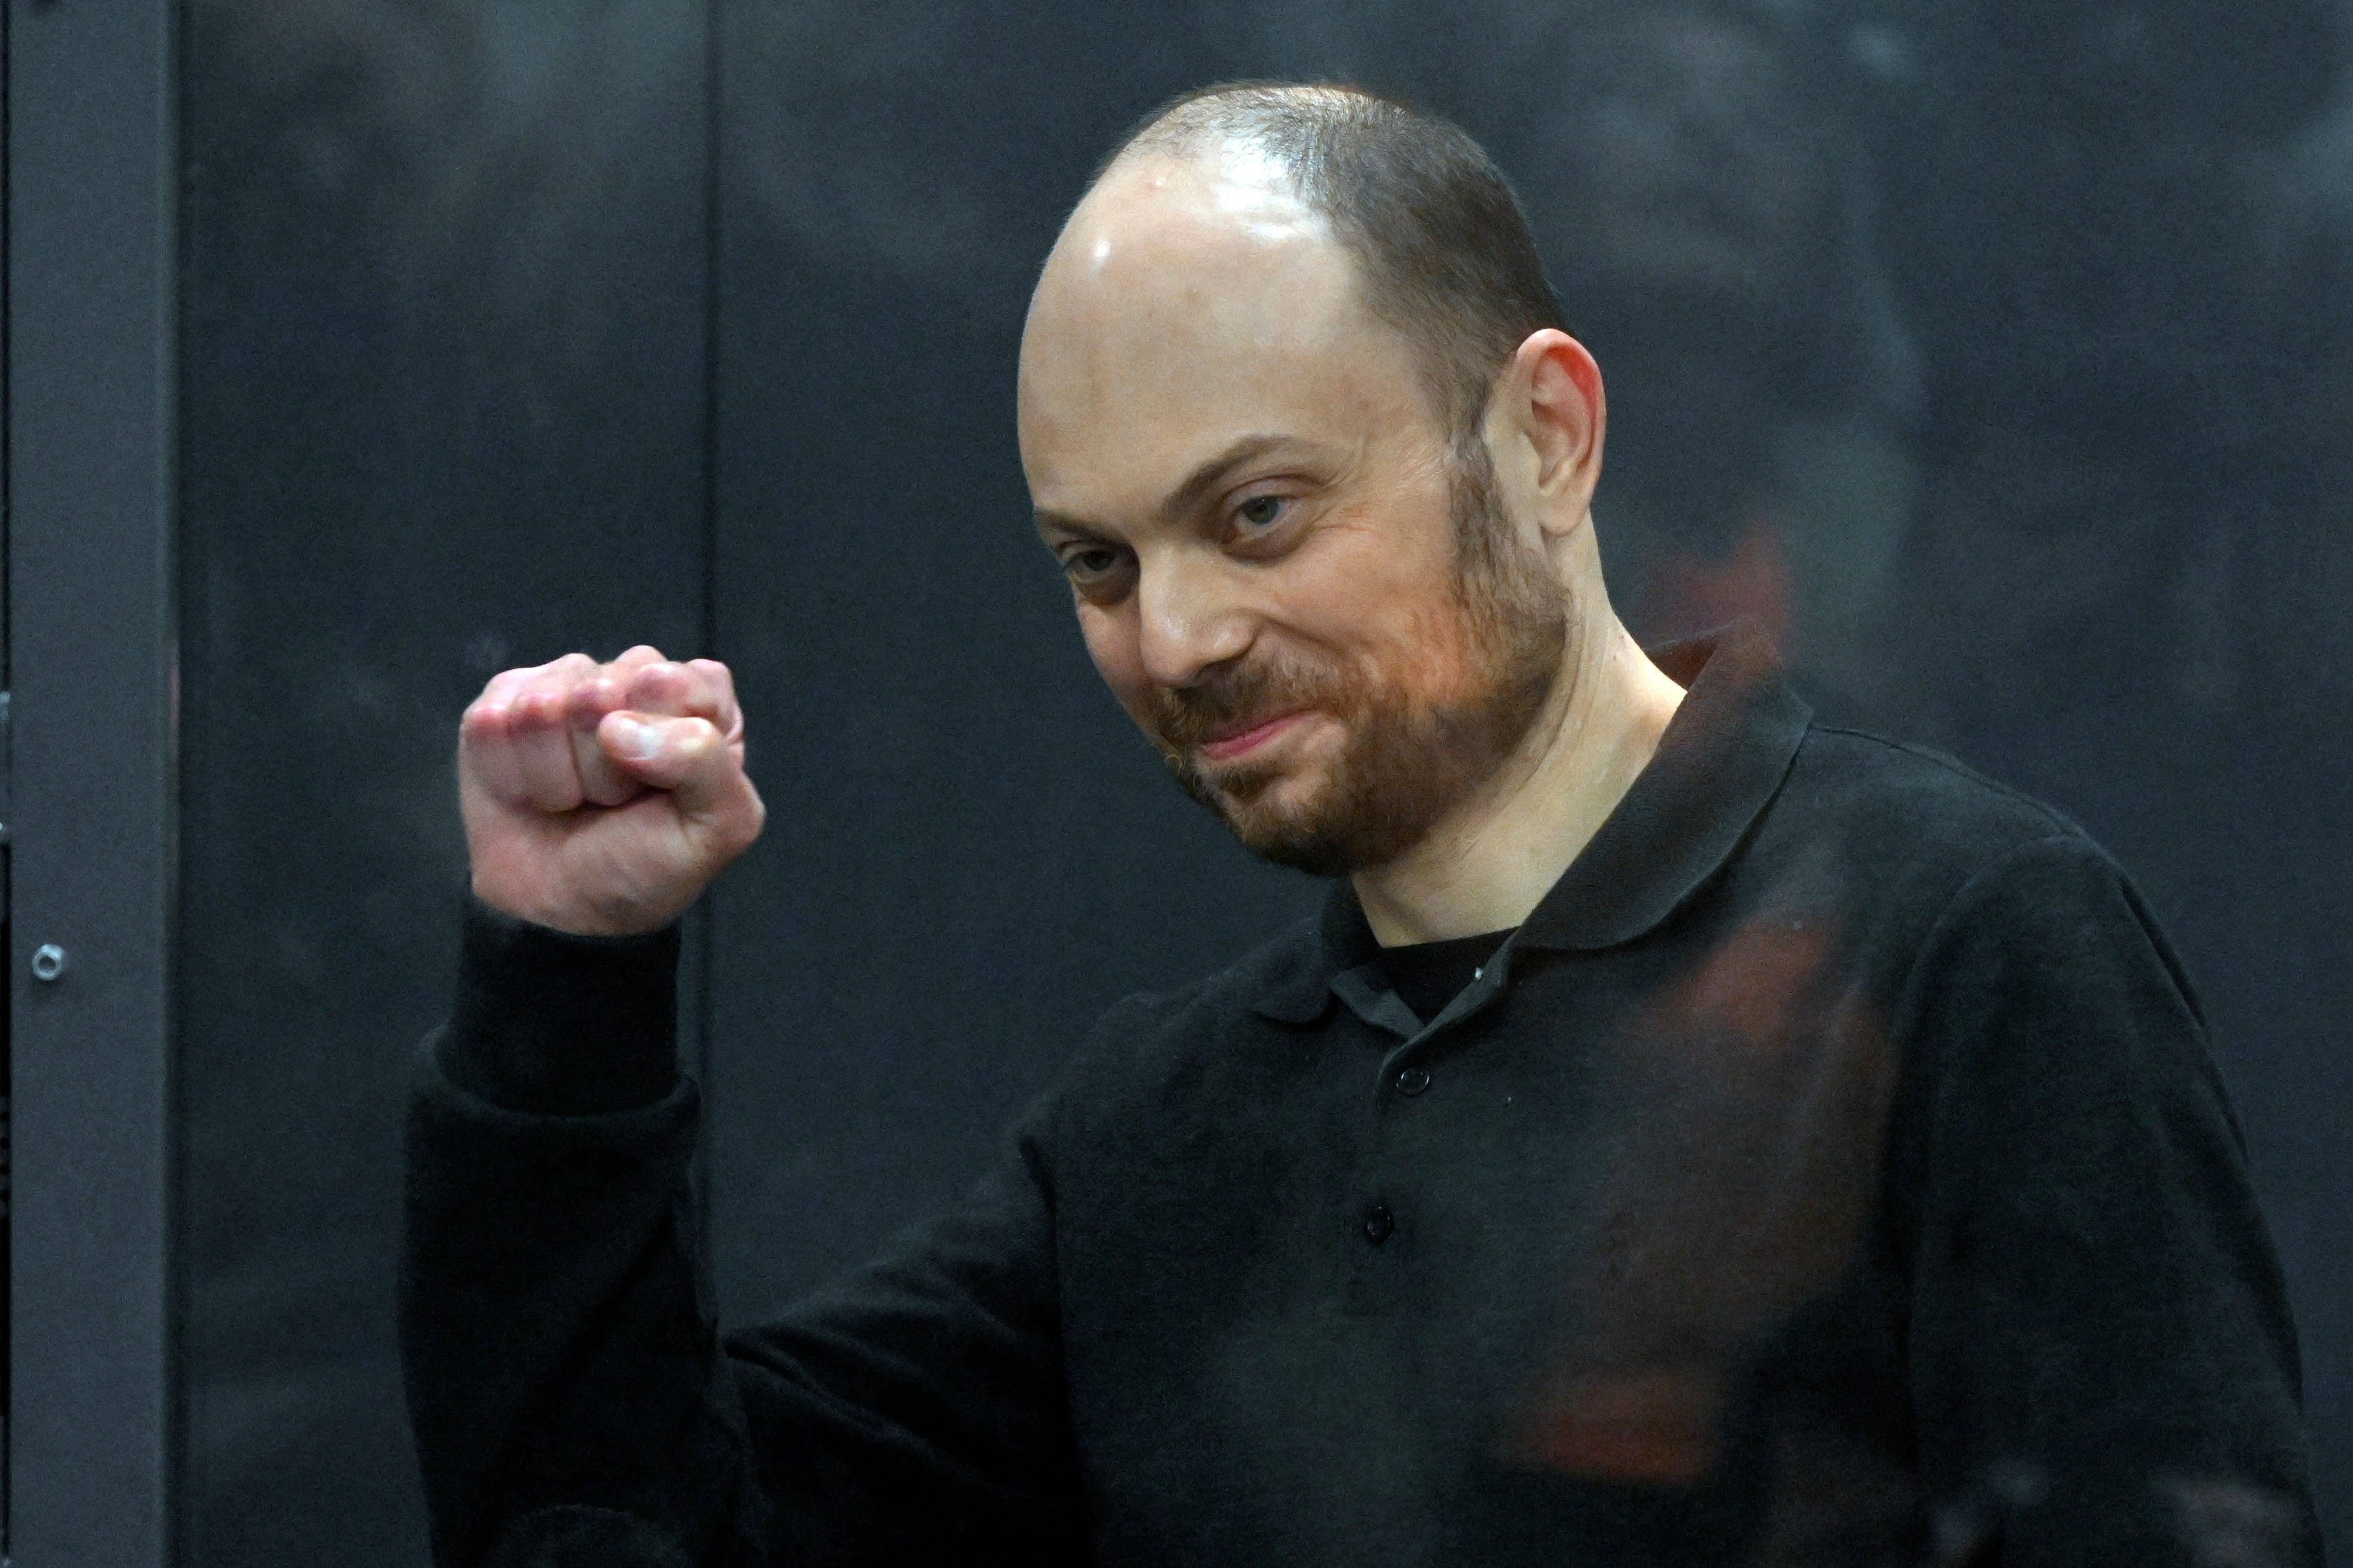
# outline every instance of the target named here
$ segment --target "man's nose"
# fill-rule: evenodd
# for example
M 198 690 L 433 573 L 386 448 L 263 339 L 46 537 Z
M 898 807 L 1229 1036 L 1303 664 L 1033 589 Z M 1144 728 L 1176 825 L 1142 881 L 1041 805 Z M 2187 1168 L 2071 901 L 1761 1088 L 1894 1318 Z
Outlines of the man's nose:
M 1179 554 L 1142 563 L 1138 584 L 1142 661 L 1146 674 L 1162 687 L 1183 688 L 1195 684 L 1205 670 L 1240 657 L 1250 647 L 1252 621 L 1223 562 L 1189 560 Z

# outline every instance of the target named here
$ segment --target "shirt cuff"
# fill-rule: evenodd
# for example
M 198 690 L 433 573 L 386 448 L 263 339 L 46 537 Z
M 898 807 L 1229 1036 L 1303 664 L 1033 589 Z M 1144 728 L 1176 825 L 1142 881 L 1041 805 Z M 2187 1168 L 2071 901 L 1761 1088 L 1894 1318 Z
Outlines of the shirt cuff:
M 470 897 L 467 900 L 455 1010 L 439 1048 L 440 1068 L 459 1087 L 507 1110 L 546 1115 L 596 1115 L 637 1108 L 663 1099 L 676 1086 L 676 975 L 681 942 L 677 924 L 632 937 L 589 937 L 564 933 L 505 915 Z

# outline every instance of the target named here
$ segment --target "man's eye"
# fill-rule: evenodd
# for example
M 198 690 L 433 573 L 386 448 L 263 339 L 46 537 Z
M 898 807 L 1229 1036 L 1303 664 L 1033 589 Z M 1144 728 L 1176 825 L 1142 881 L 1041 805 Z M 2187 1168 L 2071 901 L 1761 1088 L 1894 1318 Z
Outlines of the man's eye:
M 1270 527 L 1281 519 L 1288 498 L 1273 495 L 1261 495 L 1244 501 L 1237 510 L 1236 514 L 1240 521 L 1251 529 L 1263 530 Z
M 1115 569 L 1120 563 L 1120 552 L 1107 548 L 1085 548 L 1071 552 L 1063 557 L 1063 568 L 1075 581 L 1085 582 L 1099 578 Z

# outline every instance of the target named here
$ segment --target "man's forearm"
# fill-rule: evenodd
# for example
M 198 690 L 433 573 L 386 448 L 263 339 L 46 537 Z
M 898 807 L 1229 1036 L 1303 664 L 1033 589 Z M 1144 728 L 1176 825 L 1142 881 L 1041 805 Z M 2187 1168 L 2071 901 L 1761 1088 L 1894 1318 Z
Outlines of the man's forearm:
M 513 1523 L 545 1510 L 586 1506 L 632 1517 L 702 1563 L 757 1562 L 745 1536 L 757 1529 L 730 1372 L 697 1293 L 688 1173 L 697 1122 L 697 1098 L 673 1064 L 674 933 L 604 942 L 560 936 L 476 909 L 470 913 L 458 1010 L 420 1061 L 410 1109 L 402 1328 L 409 1403 L 441 1564 L 477 1564 Z

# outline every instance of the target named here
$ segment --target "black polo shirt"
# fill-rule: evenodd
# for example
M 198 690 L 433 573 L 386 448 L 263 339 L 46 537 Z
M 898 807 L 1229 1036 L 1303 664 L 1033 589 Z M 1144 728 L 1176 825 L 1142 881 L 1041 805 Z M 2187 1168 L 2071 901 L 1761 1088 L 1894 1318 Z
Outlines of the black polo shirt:
M 1114 1007 L 968 1202 L 776 1322 L 720 1338 L 697 1290 L 688 1174 L 697 1098 L 671 1066 L 675 935 L 602 942 L 471 914 L 457 1013 L 423 1063 L 412 1109 L 404 1327 L 412 1414 L 443 1563 L 565 1541 L 610 1563 L 1270 1564 L 1898 1563 L 1976 1540 L 2011 1565 L 2198 1563 L 2213 1536 L 2270 1542 L 2280 1563 L 2319 1561 L 2299 1434 L 2294 1331 L 2193 996 L 2140 899 L 2111 861 L 2063 817 L 1930 754 L 1813 724 L 1756 641 L 1736 636 L 1663 660 L 1691 692 L 1634 788 L 1530 917 L 1427 1022 L 1399 998 L 1345 883 L 1314 921 L 1192 988 Z

